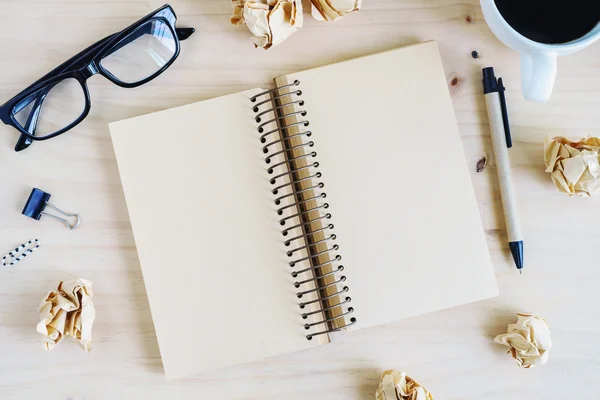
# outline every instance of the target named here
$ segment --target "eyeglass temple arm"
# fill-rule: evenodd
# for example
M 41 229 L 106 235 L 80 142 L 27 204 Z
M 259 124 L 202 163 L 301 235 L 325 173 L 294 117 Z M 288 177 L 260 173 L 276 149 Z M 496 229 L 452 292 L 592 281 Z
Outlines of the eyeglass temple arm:
M 35 130 L 36 130 L 39 117 L 43 102 L 47 95 L 52 89 L 56 85 L 52 85 L 39 92 L 32 101 L 36 101 L 35 102 L 24 126 L 24 129 L 32 135 L 35 135 Z M 19 151 L 23 150 L 31 145 L 33 141 L 25 135 L 21 134 L 21 135 L 15 147 L 15 151 Z
M 32 136 L 35 132 L 39 118 L 39 116 L 43 102 L 50 90 L 51 89 L 44 89 L 41 93 L 36 96 L 35 102 L 24 127 Z

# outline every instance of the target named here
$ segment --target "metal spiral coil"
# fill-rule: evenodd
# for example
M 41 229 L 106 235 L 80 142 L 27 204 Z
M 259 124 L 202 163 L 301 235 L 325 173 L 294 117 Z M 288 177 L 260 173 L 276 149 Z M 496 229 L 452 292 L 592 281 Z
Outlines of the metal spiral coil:
M 297 104 L 300 106 L 304 106 L 304 100 L 296 100 L 294 101 L 289 101 L 287 102 L 263 111 L 257 114 L 256 113 L 255 121 L 258 123 L 262 122 L 261 121 L 261 117 L 266 114 L 270 112 L 279 110 L 287 106 L 291 106 L 292 105 Z
M 271 154 L 264 159 L 265 163 L 270 164 L 272 158 L 282 154 L 290 150 L 292 150 L 304 147 L 311 147 L 315 146 L 313 141 L 308 141 L 310 142 L 305 143 L 295 146 L 287 148 Z
M 328 284 L 318 286 L 301 292 L 297 292 L 297 298 L 302 298 L 304 295 L 325 289 L 331 287 L 337 287 L 337 285 L 341 283 L 346 281 L 347 278 L 345 276 L 341 276 L 338 280 Z
M 344 268 L 341 264 L 337 269 L 325 274 L 308 279 L 299 282 L 295 282 L 294 285 L 295 288 L 298 288 L 303 284 L 314 281 L 322 279 L 327 276 L 330 276 L 338 272 L 340 272 L 344 270 Z
M 272 174 L 276 168 L 286 165 L 290 166 L 291 167 L 290 163 L 297 160 L 304 158 L 315 157 L 317 156 L 317 152 L 313 151 L 312 152 L 293 157 L 290 157 L 279 163 L 275 164 L 271 167 L 267 169 L 267 174 Z M 295 172 L 295 170 L 293 170 L 289 172 Z
M 293 115 L 297 115 L 306 116 L 307 112 L 303 110 L 304 111 L 299 111 L 286 114 L 262 123 L 258 126 L 258 130 L 260 134 L 264 131 L 262 129 L 267 125 L 271 123 L 283 120 L 288 117 L 292 116 Z
M 329 260 L 325 262 L 306 268 L 305 269 L 292 272 L 292 277 L 296 278 L 299 274 L 309 271 L 312 271 L 326 266 L 331 264 L 335 262 L 341 261 L 342 257 L 339 254 L 335 256 L 333 260 Z
M 308 210 L 302 211 L 292 215 L 282 218 L 279 222 L 282 227 L 286 224 L 286 221 L 309 213 L 320 209 L 325 209 L 329 208 L 329 204 L 328 203 L 324 203 L 324 204 L 313 208 Z
M 317 221 L 325 219 L 331 219 L 332 215 L 328 212 L 327 214 L 320 216 L 317 218 L 298 224 L 283 230 L 281 235 L 286 236 L 287 236 L 288 232 L 297 228 L 303 228 Z
M 337 244 L 332 246 L 332 247 L 320 252 L 289 262 L 289 266 L 293 268 L 297 263 L 310 260 L 326 254 L 330 254 L 331 252 L 339 250 L 339 244 L 338 246 Z
M 321 297 L 315 300 L 313 300 L 305 302 L 300 303 L 299 306 L 302 310 L 303 309 L 308 305 L 321 302 L 324 300 L 327 300 L 335 297 L 340 295 L 340 294 L 348 292 L 349 290 L 348 286 L 344 286 L 341 290 L 335 293 L 329 295 L 325 297 Z
M 272 193 L 275 195 L 278 194 L 278 191 L 283 188 L 287 186 L 290 186 L 294 184 L 299 183 L 303 181 L 315 178 L 319 178 L 323 177 L 321 172 L 317 172 L 317 173 L 308 176 L 304 178 L 298 179 L 291 179 L 289 182 L 272 189 Z
M 321 193 L 321 194 L 296 202 L 280 208 L 276 211 L 278 215 L 283 215 L 283 214 L 286 209 L 294 207 L 303 204 L 307 203 L 307 202 L 319 199 L 326 198 L 326 193 Z M 313 233 L 315 232 L 314 230 Z
M 295 172 L 298 172 L 302 170 L 313 168 L 318 168 L 320 163 L 316 162 L 312 163 L 312 164 L 299 168 L 296 169 Z M 285 176 L 289 176 L 289 174 L 286 170 L 286 172 L 282 173 L 271 178 L 270 181 L 271 184 L 275 184 L 277 180 L 278 179 Z
M 305 131 L 307 132 L 302 132 L 297 134 L 288 136 L 289 137 L 279 139 L 269 143 L 264 146 L 262 150 L 265 155 L 269 152 L 269 147 L 276 144 L 281 143 L 284 141 L 286 141 L 290 140 L 295 137 L 304 136 L 310 137 L 313 133 L 310 131 Z
M 290 239 L 286 240 L 284 243 L 285 247 L 290 246 L 291 242 L 292 242 L 299 239 L 304 238 L 308 235 L 313 235 L 319 232 L 321 232 L 330 229 L 334 229 L 334 224 L 329 224 L 327 225 L 315 230 L 313 230 L 308 234 L 302 234 Z
M 312 190 L 317 189 L 321 189 L 325 186 L 323 182 L 322 182 L 317 183 L 317 184 L 304 189 L 298 190 L 285 195 L 279 197 L 274 200 L 275 205 L 280 205 L 282 200 L 288 197 L 294 196 L 301 193 Z
M 306 339 L 310 340 L 314 337 L 320 335 L 327 334 L 335 332 L 338 332 L 350 326 L 355 324 L 357 320 L 355 317 L 350 317 L 350 322 L 339 328 L 330 329 L 306 335 Z M 354 310 L 351 308 L 348 309 L 352 309 L 352 313 Z
M 301 309 L 313 304 L 318 304 L 319 308 L 300 314 L 303 320 L 313 315 L 322 314 L 323 319 L 304 323 L 304 329 L 309 330 L 313 327 L 324 324 L 329 329 L 307 334 L 306 338 L 310 340 L 316 336 L 336 332 L 356 323 L 356 318 L 345 319 L 354 312 L 354 308 L 347 305 L 351 300 L 350 296 L 338 297 L 349 291 L 348 286 L 339 287 L 348 279 L 343 274 L 344 265 L 337 265 L 342 258 L 337 252 L 340 246 L 334 242 L 338 236 L 333 232 L 334 224 L 327 222 L 333 215 L 321 211 L 329 208 L 329 204 L 319 202 L 328 195 L 321 191 L 325 186 L 323 182 L 317 180 L 323 176 L 320 171 L 315 171 L 319 166 L 319 162 L 310 160 L 317 157 L 317 151 L 310 150 L 316 145 L 314 141 L 304 141 L 304 137 L 312 137 L 312 132 L 308 130 L 298 132 L 309 125 L 307 110 L 297 108 L 305 106 L 302 98 L 302 90 L 297 89 L 301 82 L 296 80 L 289 84 L 259 93 L 250 98 L 255 115 L 262 151 L 265 155 L 264 162 L 268 165 L 267 172 L 270 176 L 269 181 L 271 185 L 277 185 L 271 191 L 273 195 L 279 195 L 274 200 L 275 205 L 281 205 L 283 200 L 292 198 L 293 202 L 277 209 L 280 225 L 284 226 L 293 219 L 298 219 L 299 223 L 281 230 L 282 236 L 288 236 L 289 232 L 298 229 L 303 233 L 284 241 L 286 247 L 298 240 L 303 240 L 303 244 L 299 244 L 286 252 L 287 257 L 298 257 L 289 261 L 289 266 L 295 269 L 291 274 L 294 279 L 305 273 L 309 273 L 313 277 L 295 280 L 296 295 L 299 299 L 311 293 L 321 292 L 317 299 L 298 303 Z M 309 267 L 298 269 L 298 264 L 308 261 Z M 301 159 L 307 159 L 306 165 L 299 166 L 295 163 Z M 297 173 L 304 170 L 308 171 L 307 177 L 299 177 Z M 328 245 L 323 251 L 316 250 L 317 245 Z M 331 311 L 338 308 L 342 310 L 340 314 L 332 315 Z M 343 326 L 332 324 L 339 320 L 345 321 Z M 296 132 L 288 134 L 289 128 L 298 127 Z M 292 145 L 290 140 L 295 138 L 302 140 Z M 319 228 L 312 228 L 313 223 L 322 223 Z M 268 114 L 273 112 L 273 117 L 263 121 Z M 304 182 L 309 183 L 309 187 L 297 186 Z M 328 256 L 328 260 L 323 262 L 318 257 Z M 288 181 L 278 183 L 283 177 L 288 177 Z M 260 110 L 263 105 L 270 105 L 266 110 Z M 324 291 L 332 288 L 337 291 L 333 293 Z M 272 135 L 279 136 L 267 142 Z M 291 107 L 291 111 L 284 111 L 286 107 Z M 314 236 L 321 232 L 322 238 Z M 283 195 L 279 192 L 288 188 Z M 306 206 L 311 201 L 314 205 Z M 279 169 L 284 170 L 275 174 Z M 301 252 L 300 258 L 296 253 Z
M 290 128 L 296 126 L 301 126 L 308 127 L 310 123 L 308 122 L 310 121 L 303 120 L 305 121 L 300 121 L 290 124 L 286 125 L 282 125 L 282 126 L 264 133 L 264 129 L 262 130 L 259 129 L 259 133 L 263 133 L 260 137 L 261 144 L 262 143 L 266 143 L 266 137 L 273 134 L 278 133 L 280 133 L 282 129 L 285 129 Z
M 328 237 L 314 242 L 306 245 L 295 248 L 286 252 L 287 257 L 292 257 L 294 252 L 302 250 L 331 240 L 335 240 L 337 238 L 335 234 L 332 234 Z
M 309 316 L 321 313 L 335 308 L 351 302 L 351 297 L 347 296 L 344 300 L 340 302 L 325 308 L 320 308 L 314 311 L 306 313 L 302 313 L 301 315 L 302 319 L 307 319 Z

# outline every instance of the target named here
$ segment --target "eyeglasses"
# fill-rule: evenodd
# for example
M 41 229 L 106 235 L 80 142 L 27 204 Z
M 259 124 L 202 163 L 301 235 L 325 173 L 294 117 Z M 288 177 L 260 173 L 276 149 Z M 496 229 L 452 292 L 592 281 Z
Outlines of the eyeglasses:
M 142 85 L 157 77 L 169 67 L 180 54 L 180 41 L 185 40 L 195 32 L 195 28 L 175 28 L 176 16 L 171 6 L 165 5 L 122 31 L 109 36 L 92 45 L 59 66 L 0 107 L 0 118 L 4 123 L 17 129 L 21 134 L 14 151 L 22 151 L 31 145 L 33 141 L 41 141 L 55 137 L 71 129 L 81 122 L 89 113 L 91 106 L 90 94 L 86 82 L 90 77 L 99 74 L 121 87 L 132 88 Z

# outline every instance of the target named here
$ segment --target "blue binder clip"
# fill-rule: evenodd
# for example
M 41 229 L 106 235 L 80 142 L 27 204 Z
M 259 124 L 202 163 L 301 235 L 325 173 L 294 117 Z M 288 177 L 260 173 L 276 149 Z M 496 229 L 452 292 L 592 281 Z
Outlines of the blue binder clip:
M 51 194 L 45 192 L 39 189 L 34 188 L 31 193 L 27 202 L 21 214 L 39 221 L 42 215 L 54 218 L 62 222 L 71 230 L 77 229 L 81 222 L 81 218 L 79 214 L 73 214 L 64 212 L 47 201 L 51 198 Z M 43 211 L 47 208 L 47 205 L 66 217 L 70 217 L 75 218 L 76 222 L 72 225 L 65 219 L 55 215 Z

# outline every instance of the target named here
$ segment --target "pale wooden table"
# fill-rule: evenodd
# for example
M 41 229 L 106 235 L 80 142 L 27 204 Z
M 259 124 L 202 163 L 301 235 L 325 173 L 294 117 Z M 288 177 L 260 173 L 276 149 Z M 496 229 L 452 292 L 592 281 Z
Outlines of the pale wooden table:
M 304 29 L 280 46 L 269 51 L 254 50 L 247 30 L 229 26 L 229 0 L 178 0 L 172 2 L 181 26 L 195 26 L 198 32 L 182 45 L 181 56 L 168 72 L 150 84 L 134 90 L 121 89 L 98 77 L 90 81 L 93 106 L 90 117 L 72 132 L 18 154 L 11 151 L 18 134 L 11 128 L 0 126 L 0 252 L 31 238 L 40 238 L 43 248 L 14 268 L 0 269 L 0 399 L 225 399 L 372 399 L 382 369 L 405 369 L 433 392 L 437 399 L 533 399 L 596 398 L 600 390 L 600 289 L 600 218 L 598 199 L 569 198 L 556 192 L 543 166 L 542 144 L 545 134 L 577 137 L 600 133 L 600 44 L 561 60 L 553 99 L 544 105 L 525 101 L 520 94 L 518 56 L 496 40 L 484 22 L 477 0 L 402 1 L 398 0 L 365 0 L 364 10 L 333 24 L 319 24 L 307 16 Z M 107 122 L 268 84 L 274 76 L 428 39 L 438 39 L 501 293 L 499 298 L 351 334 L 342 343 L 180 381 L 165 382 L 157 344 L 107 126 Z M 0 72 L 0 98 L 2 102 L 87 45 L 122 28 L 163 4 L 159 1 L 4 1 L 0 1 Z M 505 78 L 515 145 L 511 153 L 525 238 L 525 275 L 516 273 L 508 252 L 493 160 L 483 172 L 475 173 L 476 161 L 492 154 L 480 78 L 480 68 L 491 65 Z M 83 276 L 95 282 L 97 316 L 92 354 L 86 354 L 69 340 L 47 354 L 35 329 L 39 300 L 61 280 Z M 502 348 L 491 341 L 519 311 L 535 311 L 549 320 L 555 345 L 548 365 L 529 370 L 519 370 Z M 55 205 L 82 214 L 83 226 L 71 233 L 55 220 L 32 221 L 19 214 L 33 186 L 52 192 Z M 473 49 L 479 52 L 478 60 L 471 57 Z

